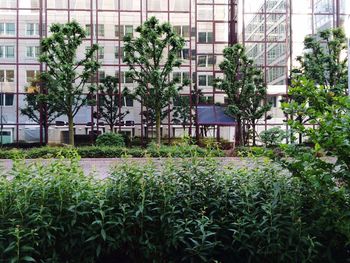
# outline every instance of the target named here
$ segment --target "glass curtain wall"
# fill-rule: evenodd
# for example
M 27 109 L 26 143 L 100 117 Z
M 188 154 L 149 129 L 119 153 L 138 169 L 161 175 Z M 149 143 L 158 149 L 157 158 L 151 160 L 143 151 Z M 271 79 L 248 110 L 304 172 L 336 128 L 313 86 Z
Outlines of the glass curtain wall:
M 124 75 L 128 68 L 123 62 L 123 37 L 128 34 L 136 36 L 135 29 L 149 17 L 155 16 L 162 21 L 169 21 L 177 32 L 186 39 L 186 46 L 179 55 L 184 62 L 169 78 L 178 77 L 191 80 L 191 85 L 181 90 L 181 96 L 187 97 L 191 115 L 186 124 L 185 132 L 173 121 L 173 107 L 178 107 L 176 99 L 169 107 L 169 112 L 162 122 L 162 132 L 164 137 L 180 136 L 184 133 L 195 135 L 195 122 L 194 118 L 196 101 L 191 99 L 191 94 L 198 90 L 202 90 L 201 103 L 210 104 L 224 102 L 224 94 L 214 89 L 211 83 L 215 77 L 220 76 L 219 65 L 223 58 L 222 49 L 237 40 L 236 5 L 235 0 L 69 0 L 0 0 L 0 122 L 1 138 L 0 143 L 41 142 L 45 141 L 59 143 L 65 141 L 64 134 L 68 129 L 66 117 L 62 116 L 52 121 L 45 131 L 45 108 L 38 108 L 36 113 L 37 121 L 20 113 L 26 107 L 26 95 L 34 91 L 30 86 L 31 80 L 46 67 L 38 62 L 40 40 L 49 34 L 49 28 L 52 23 L 63 23 L 76 20 L 87 30 L 88 34 L 78 52 L 78 57 L 82 57 L 84 53 L 92 44 L 97 43 L 100 47 L 97 58 L 103 66 L 90 83 L 97 84 L 107 75 L 116 76 L 119 80 L 119 91 L 116 95 L 120 113 L 130 112 L 118 121 L 114 131 L 124 132 L 131 136 L 151 137 L 153 125 L 143 112 L 148 110 L 137 102 L 122 96 L 121 91 L 126 87 L 133 88 L 135 84 Z M 97 106 L 86 106 L 81 108 L 74 120 L 76 134 L 85 135 L 109 131 L 109 128 L 104 121 L 94 118 L 98 115 Z M 45 92 L 43 88 L 39 92 Z

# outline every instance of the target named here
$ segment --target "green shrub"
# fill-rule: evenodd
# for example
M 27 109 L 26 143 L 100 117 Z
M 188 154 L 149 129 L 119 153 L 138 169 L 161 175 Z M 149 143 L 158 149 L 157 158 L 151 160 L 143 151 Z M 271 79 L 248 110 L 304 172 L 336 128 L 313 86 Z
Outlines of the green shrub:
M 275 145 L 278 145 L 282 143 L 283 139 L 285 139 L 287 136 L 286 132 L 279 127 L 274 127 L 267 130 L 261 132 L 260 135 L 259 134 L 261 140 L 267 147 Z
M 120 134 L 116 133 L 106 133 L 99 135 L 96 140 L 96 145 L 98 146 L 102 146 L 119 147 L 125 147 L 125 143 L 124 136 Z
M 259 164 L 259 169 L 231 169 L 219 167 L 211 159 L 190 159 L 179 162 L 170 161 L 161 168 L 150 163 L 144 165 L 124 164 L 115 168 L 108 179 L 100 180 L 84 175 L 77 161 L 77 155 L 67 148 L 66 153 L 70 160 L 56 160 L 49 164 L 27 164 L 17 161 L 9 177 L 0 177 L 0 262 L 179 262 L 342 262 L 350 256 L 345 243 L 350 241 L 349 218 L 349 198 L 341 188 L 321 192 L 312 185 L 290 175 L 271 164 Z
M 159 147 L 153 144 L 151 144 L 147 149 L 137 148 L 138 147 L 127 148 L 104 146 L 87 146 L 75 148 L 79 156 L 83 158 L 119 158 L 124 156 L 133 157 L 143 157 L 147 156 L 152 157 L 174 157 L 183 158 L 195 156 L 202 157 L 208 156 L 219 157 L 224 156 L 224 153 L 218 149 L 204 149 L 194 145 L 184 145 L 168 146 L 162 145 Z M 47 158 L 55 158 L 58 156 L 68 157 L 71 151 L 71 147 L 42 147 L 38 148 L 35 148 L 23 150 L 19 149 L 6 150 L 0 151 L 0 159 L 7 159 L 24 158 L 28 159 Z
M 236 148 L 236 155 L 240 157 L 266 157 L 273 158 L 274 156 L 274 152 L 272 149 L 268 149 L 264 147 L 253 146 L 251 147 L 240 147 Z

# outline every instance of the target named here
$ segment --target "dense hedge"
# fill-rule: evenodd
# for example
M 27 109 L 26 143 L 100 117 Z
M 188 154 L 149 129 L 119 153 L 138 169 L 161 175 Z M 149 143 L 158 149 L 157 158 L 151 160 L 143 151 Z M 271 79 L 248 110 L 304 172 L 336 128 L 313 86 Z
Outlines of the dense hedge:
M 96 140 L 96 145 L 99 146 L 125 147 L 125 143 L 124 138 L 122 134 L 114 133 L 108 132 L 110 133 L 105 133 L 98 136 Z
M 154 145 L 150 145 L 147 149 L 137 148 L 127 148 L 95 146 L 88 146 L 75 148 L 78 154 L 83 158 L 117 158 L 126 156 L 135 157 L 185 157 L 194 156 L 203 157 L 209 155 L 219 157 L 225 156 L 222 150 L 216 149 L 205 149 L 194 145 L 186 146 L 179 145 L 175 146 L 163 146 L 158 147 Z M 12 159 L 20 157 L 21 158 L 33 159 L 40 158 L 50 158 L 59 156 L 67 156 L 71 153 L 71 148 L 65 147 L 50 147 L 46 147 L 27 149 L 12 149 L 8 150 L 6 149 L 0 150 L 0 159 Z
M 27 166 L 18 162 L 8 177 L 0 177 L 0 262 L 140 262 L 343 262 L 350 256 L 345 244 L 350 240 L 349 219 L 349 201 L 342 188 L 320 192 L 298 178 L 290 176 L 272 165 L 259 165 L 259 169 L 241 170 L 220 168 L 210 159 L 190 159 L 174 164 L 171 160 L 162 168 L 157 168 L 152 165 L 123 165 L 116 168 L 107 180 L 98 180 L 84 175 L 74 155 L 72 160 L 57 160 L 49 165 L 34 164 Z

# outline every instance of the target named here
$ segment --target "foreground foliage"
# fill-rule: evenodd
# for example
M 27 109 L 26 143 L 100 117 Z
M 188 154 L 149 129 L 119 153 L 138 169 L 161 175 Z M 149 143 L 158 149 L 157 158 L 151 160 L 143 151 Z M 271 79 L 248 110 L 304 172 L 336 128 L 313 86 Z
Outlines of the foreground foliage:
M 10 174 L 0 178 L 0 262 L 110 262 L 185 262 L 293 262 L 344 262 L 349 255 L 346 251 L 346 244 L 349 240 L 349 205 L 348 198 L 340 187 L 321 192 L 305 181 L 297 177 L 292 177 L 272 165 L 260 165 L 260 169 L 236 170 L 219 168 L 212 160 L 189 159 L 175 164 L 171 160 L 162 168 L 156 167 L 150 163 L 146 165 L 124 165 L 116 167 L 108 179 L 100 180 L 84 175 L 78 164 L 75 154 L 71 153 L 72 160 L 55 160 L 49 165 L 36 164 L 28 166 L 18 161 Z

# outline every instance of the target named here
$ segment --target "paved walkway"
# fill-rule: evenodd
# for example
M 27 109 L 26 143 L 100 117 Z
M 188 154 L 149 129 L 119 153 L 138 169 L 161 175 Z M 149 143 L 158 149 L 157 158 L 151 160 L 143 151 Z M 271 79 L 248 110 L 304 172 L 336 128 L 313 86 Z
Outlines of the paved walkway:
M 102 158 L 94 159 L 86 158 L 79 161 L 86 175 L 87 174 L 92 173 L 100 178 L 106 178 L 109 174 L 110 170 L 116 165 L 125 162 L 130 163 L 144 163 L 152 161 L 157 165 L 164 163 L 167 158 L 153 158 L 149 159 L 141 158 L 129 158 L 125 159 L 117 158 Z M 220 166 L 234 166 L 238 168 L 243 167 L 250 167 L 256 165 L 256 161 L 248 158 L 215 158 L 220 164 Z M 0 169 L 6 173 L 8 171 L 12 168 L 12 160 L 8 160 L 2 159 L 0 162 Z M 27 160 L 28 163 L 35 162 L 46 162 L 50 160 L 36 159 L 38 160 Z

